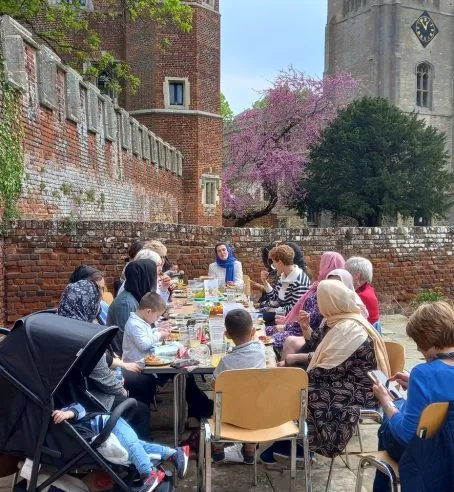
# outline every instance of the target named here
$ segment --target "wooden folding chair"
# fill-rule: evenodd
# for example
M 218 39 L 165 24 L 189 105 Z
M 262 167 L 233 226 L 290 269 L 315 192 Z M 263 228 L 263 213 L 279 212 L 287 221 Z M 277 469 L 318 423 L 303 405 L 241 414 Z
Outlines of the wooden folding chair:
M 306 372 L 299 368 L 272 368 L 268 369 L 254 369 L 232 370 L 222 372 L 216 380 L 215 389 L 215 418 L 202 421 L 198 468 L 198 491 L 211 492 L 211 442 L 225 442 L 260 443 L 282 440 L 291 440 L 291 479 L 296 478 L 296 453 L 297 439 L 303 440 L 305 468 L 306 491 L 312 491 L 309 451 L 306 421 L 308 390 L 308 377 Z M 254 457 L 254 485 L 257 485 L 257 450 Z
M 392 341 L 384 341 L 385 344 L 389 362 L 391 371 L 391 375 L 393 375 L 404 370 L 405 364 L 405 348 L 401 343 Z M 372 409 L 360 409 L 360 421 L 366 420 L 372 420 L 378 423 L 382 423 L 382 415 L 380 411 Z M 357 424 L 357 432 L 361 454 L 364 451 L 360 427 L 360 423 Z
M 398 462 L 392 459 L 386 451 L 379 451 L 372 453 L 363 453 L 359 454 L 360 460 L 358 468 L 356 487 L 356 492 L 361 492 L 364 474 L 364 471 L 367 467 L 372 466 L 384 473 L 390 478 L 391 487 L 393 492 L 398 492 L 400 480 L 398 466 Z M 427 439 L 433 437 L 441 428 L 446 418 L 449 408 L 449 402 L 440 402 L 430 404 L 425 408 L 420 417 L 417 430 L 416 435 L 422 439 Z

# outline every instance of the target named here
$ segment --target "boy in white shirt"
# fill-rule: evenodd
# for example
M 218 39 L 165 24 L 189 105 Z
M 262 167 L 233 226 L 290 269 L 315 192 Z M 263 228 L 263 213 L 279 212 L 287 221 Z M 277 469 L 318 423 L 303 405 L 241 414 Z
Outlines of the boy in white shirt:
M 124 329 L 123 346 L 123 360 L 126 362 L 136 362 L 149 355 L 152 346 L 162 340 L 169 338 L 169 330 L 151 327 L 166 310 L 166 304 L 159 294 L 150 292 L 143 296 L 135 313 L 131 313 Z

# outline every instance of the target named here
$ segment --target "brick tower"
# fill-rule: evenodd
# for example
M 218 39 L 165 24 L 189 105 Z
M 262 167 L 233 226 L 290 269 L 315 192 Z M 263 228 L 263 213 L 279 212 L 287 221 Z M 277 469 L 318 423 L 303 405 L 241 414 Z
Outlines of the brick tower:
M 220 114 L 220 25 L 219 0 L 191 0 L 190 4 L 193 11 L 193 25 L 190 33 L 185 33 L 171 26 L 161 27 L 148 20 L 138 20 L 120 29 L 115 25 L 101 27 L 105 42 L 104 48 L 110 50 L 128 63 L 142 82 L 136 94 L 131 95 L 124 91 L 119 102 L 127 111 L 161 138 L 183 152 L 183 172 L 185 203 L 180 215 L 180 222 L 202 225 L 222 225 L 222 212 L 219 194 L 222 157 L 223 125 Z M 171 44 L 164 49 L 162 41 L 166 37 Z M 93 0 L 95 10 L 97 0 Z

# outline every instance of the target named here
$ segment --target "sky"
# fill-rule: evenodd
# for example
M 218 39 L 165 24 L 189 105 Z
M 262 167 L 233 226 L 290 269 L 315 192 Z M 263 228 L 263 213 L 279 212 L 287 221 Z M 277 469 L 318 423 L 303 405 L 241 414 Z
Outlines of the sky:
M 324 35 L 326 20 L 327 0 L 220 0 L 221 10 L 221 89 L 236 115 L 253 104 L 260 96 L 260 91 L 267 88 L 280 70 L 285 69 L 292 65 L 297 69 L 313 76 L 322 76 L 324 67 Z

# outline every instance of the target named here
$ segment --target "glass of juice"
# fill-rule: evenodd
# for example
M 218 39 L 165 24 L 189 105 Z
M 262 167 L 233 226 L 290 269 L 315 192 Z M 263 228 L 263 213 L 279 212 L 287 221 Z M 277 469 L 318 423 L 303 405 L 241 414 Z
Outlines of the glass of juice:
M 227 347 L 227 343 L 224 341 L 212 341 L 211 344 L 211 362 L 214 367 L 217 367 L 220 361 L 225 355 Z

